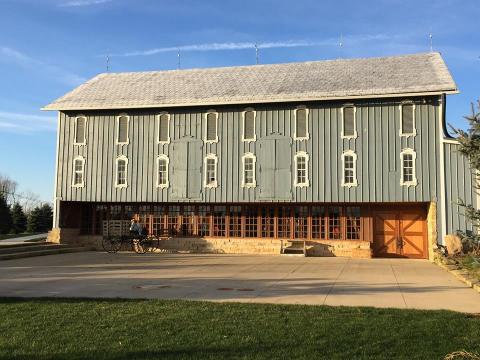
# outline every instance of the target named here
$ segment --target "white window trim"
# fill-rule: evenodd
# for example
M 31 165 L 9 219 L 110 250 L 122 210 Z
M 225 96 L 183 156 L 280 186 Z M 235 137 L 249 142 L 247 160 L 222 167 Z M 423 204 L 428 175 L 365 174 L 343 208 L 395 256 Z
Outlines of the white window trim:
M 117 116 L 116 121 L 117 128 L 116 133 L 116 145 L 128 145 L 129 143 L 129 131 L 130 121 L 130 117 L 128 114 L 122 113 Z M 119 123 L 120 117 L 127 117 L 127 138 L 126 142 L 119 142 Z
M 156 186 L 159 188 L 168 188 L 169 186 L 169 158 L 167 155 L 163 154 L 162 154 L 157 157 L 157 175 Z M 160 160 L 165 160 L 166 162 L 166 184 L 160 184 L 159 181 L 159 166 Z
M 351 104 L 346 104 L 348 105 L 344 105 L 341 109 L 342 123 L 341 138 L 344 139 L 355 139 L 358 137 L 357 130 L 357 121 L 356 117 L 357 107 Z M 348 107 L 353 107 L 354 117 L 354 134 L 352 135 L 347 135 L 349 136 L 344 135 L 344 127 L 345 123 L 344 118 L 344 109 Z
M 342 157 L 342 187 L 354 187 L 358 186 L 357 173 L 357 154 L 352 150 L 348 150 L 343 152 Z M 347 156 L 352 156 L 353 158 L 353 175 L 354 181 L 351 183 L 345 183 L 345 157 Z
M 74 145 L 80 145 L 78 146 L 85 145 L 86 145 L 87 129 L 87 125 L 88 121 L 86 116 L 82 115 L 79 115 L 75 117 L 74 126 Z M 83 142 L 76 142 L 77 138 L 77 122 L 79 118 L 84 118 L 85 120 L 84 137 Z
M 205 129 L 204 142 L 207 143 L 218 143 L 218 112 L 217 112 L 213 110 L 209 110 L 211 111 L 207 111 L 204 115 L 205 125 Z M 214 140 L 207 140 L 208 120 L 208 115 L 210 114 L 215 114 L 215 122 L 216 136 Z
M 308 187 L 310 186 L 309 179 L 309 154 L 303 151 L 300 151 L 295 154 L 294 159 L 295 168 L 294 185 L 296 187 Z M 298 158 L 301 157 L 305 157 L 306 175 L 306 179 L 304 183 L 299 183 L 297 182 L 298 178 Z
M 162 112 L 157 115 L 158 132 L 157 130 L 157 144 L 169 144 L 171 140 L 170 137 L 170 121 L 171 117 L 170 113 L 166 112 Z M 168 119 L 167 132 L 167 140 L 165 141 L 160 141 L 160 135 L 161 117 L 161 116 L 166 115 L 167 115 Z
M 309 109 L 303 106 L 300 106 L 295 109 L 294 114 L 295 119 L 294 124 L 294 140 L 302 141 L 305 140 L 309 140 Z M 306 136 L 304 137 L 297 137 L 296 130 L 297 132 L 297 111 L 300 110 L 305 110 L 306 112 Z
M 218 158 L 216 154 L 215 154 L 210 153 L 205 156 L 204 161 L 204 187 L 207 188 L 216 188 L 218 185 L 218 177 L 217 179 L 218 173 L 217 171 L 218 167 Z M 214 165 L 215 181 L 209 184 L 207 184 L 207 162 L 210 158 L 214 160 Z
M 405 101 L 407 102 L 403 102 L 399 105 L 400 115 L 400 124 L 399 135 L 403 137 L 417 136 L 416 121 L 416 104 L 410 101 Z M 412 112 L 413 112 L 412 116 L 413 128 L 413 132 L 411 133 L 403 133 L 403 106 L 405 105 L 412 105 Z
M 242 157 L 242 182 L 241 186 L 244 188 L 255 188 L 256 186 L 256 157 L 253 153 L 247 152 L 249 153 L 245 153 Z M 245 159 L 246 159 L 249 158 L 253 159 L 253 182 L 248 184 L 245 183 Z
M 256 110 L 255 110 L 251 108 L 246 108 L 242 113 L 242 141 L 245 142 L 255 142 L 257 138 L 256 137 Z M 254 120 L 253 124 L 254 134 L 253 138 L 245 138 L 245 116 L 246 112 L 250 112 L 248 111 L 253 111 L 254 116 Z
M 72 187 L 79 188 L 84 188 L 85 186 L 85 158 L 82 156 L 78 156 L 74 158 L 73 162 L 72 183 Z M 82 182 L 78 184 L 75 184 L 75 177 L 76 171 L 75 169 L 76 161 L 79 160 L 82 162 L 82 172 L 81 170 L 82 176 Z
M 125 155 L 122 155 L 116 158 L 115 173 L 115 187 L 118 188 L 127 188 L 128 186 L 128 164 L 129 160 L 128 159 Z M 125 184 L 118 184 L 118 163 L 120 160 L 124 160 L 126 162 L 125 167 Z
M 416 151 L 410 148 L 406 148 L 401 151 L 400 156 L 401 166 L 401 170 L 400 185 L 409 187 L 412 186 L 417 186 L 416 167 Z M 413 163 L 413 179 L 414 180 L 405 182 L 404 179 L 404 155 L 405 155 L 408 154 L 412 155 Z

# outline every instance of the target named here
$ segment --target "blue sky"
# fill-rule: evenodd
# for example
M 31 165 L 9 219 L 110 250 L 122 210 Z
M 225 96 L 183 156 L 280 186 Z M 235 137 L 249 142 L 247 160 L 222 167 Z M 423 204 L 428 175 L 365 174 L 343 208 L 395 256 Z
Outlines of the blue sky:
M 79 0 L 0 0 L 0 172 L 17 180 L 21 190 L 31 190 L 48 202 L 52 199 L 54 177 L 56 113 L 42 112 L 40 108 L 106 68 L 105 54 L 110 53 L 111 72 L 172 69 L 178 66 L 176 48 L 181 47 L 181 68 L 255 64 L 255 52 L 251 44 L 260 43 L 260 63 L 270 63 L 403 54 L 430 51 L 428 33 L 433 33 L 433 49 L 442 53 L 462 93 L 448 97 L 447 120 L 457 126 L 464 126 L 462 117 L 469 112 L 470 103 L 480 97 L 480 37 L 478 30 L 480 7 L 478 0 L 437 0 L 316 1 L 312 0 L 229 1 Z M 343 47 L 338 46 L 342 37 Z

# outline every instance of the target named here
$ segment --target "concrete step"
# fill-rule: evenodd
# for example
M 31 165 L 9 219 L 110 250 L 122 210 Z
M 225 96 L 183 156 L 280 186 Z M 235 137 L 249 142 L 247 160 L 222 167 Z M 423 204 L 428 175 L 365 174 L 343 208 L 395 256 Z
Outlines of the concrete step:
M 25 251 L 5 254 L 0 254 L 0 260 L 8 260 L 15 259 L 32 257 L 50 255 L 69 253 L 83 252 L 87 251 L 91 251 L 96 250 L 92 247 L 76 247 L 64 245 L 61 245 L 61 247 L 55 246 L 52 248 L 49 246 L 43 249 L 33 250 L 35 251 L 29 251 L 26 247 Z
M 38 251 L 50 249 L 59 249 L 69 247 L 68 245 L 60 244 L 41 243 L 43 244 L 18 244 L 14 246 L 0 246 L 0 255 L 18 253 L 25 252 Z

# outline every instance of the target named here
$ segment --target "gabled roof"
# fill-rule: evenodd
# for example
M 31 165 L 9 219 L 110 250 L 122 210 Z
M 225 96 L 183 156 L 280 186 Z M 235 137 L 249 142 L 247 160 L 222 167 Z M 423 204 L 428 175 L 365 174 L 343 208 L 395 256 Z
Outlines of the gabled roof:
M 301 101 L 411 95 L 423 93 L 457 92 L 457 87 L 444 61 L 439 53 L 432 52 L 410 55 L 372 58 L 348 59 L 265 65 L 146 72 L 106 73 L 97 76 L 43 108 L 45 110 L 71 110 L 139 108 L 208 105 Z

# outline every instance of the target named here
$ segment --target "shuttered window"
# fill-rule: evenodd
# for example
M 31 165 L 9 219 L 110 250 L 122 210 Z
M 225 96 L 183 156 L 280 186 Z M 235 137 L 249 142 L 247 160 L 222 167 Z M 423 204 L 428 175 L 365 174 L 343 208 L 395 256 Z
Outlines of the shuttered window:
M 78 157 L 74 159 L 73 180 L 73 186 L 76 187 L 83 187 L 84 185 L 84 167 L 85 161 L 83 157 Z
M 168 187 L 169 183 L 168 176 L 168 170 L 169 160 L 167 156 L 165 155 L 160 155 L 157 161 L 158 174 L 157 183 L 158 188 L 159 187 Z
M 124 156 L 122 156 L 116 159 L 116 186 L 119 187 L 126 187 L 127 185 L 127 169 L 128 159 Z
M 401 175 L 401 185 L 408 186 L 412 186 L 410 185 L 416 186 L 417 182 L 415 171 L 415 166 L 416 154 L 413 149 L 404 149 L 401 153 L 401 164 L 402 168 Z
M 356 163 L 357 155 L 352 151 L 350 150 L 345 152 L 342 156 L 343 168 L 343 173 L 342 186 L 357 186 L 356 169 Z
M 86 118 L 84 117 L 77 117 L 75 123 L 75 144 L 79 145 L 87 143 L 86 142 Z
M 412 104 L 404 104 L 402 105 L 401 106 L 401 135 L 415 135 L 414 113 L 414 105 Z
M 352 106 L 347 106 L 343 108 L 343 134 L 342 132 L 343 137 L 354 137 L 356 136 L 355 121 L 355 108 Z
M 214 112 L 208 112 L 206 118 L 206 139 L 204 139 L 208 142 L 216 142 L 218 141 L 217 134 L 217 116 L 218 114 Z
M 306 139 L 308 138 L 308 134 L 307 113 L 307 109 L 301 108 L 300 109 L 296 109 L 295 114 L 296 114 L 295 129 L 295 138 L 299 140 Z
M 244 112 L 244 119 L 243 130 L 244 128 L 243 136 L 243 140 L 246 141 L 253 141 L 256 139 L 255 132 L 255 111 L 251 110 L 249 110 Z
M 127 144 L 129 140 L 128 136 L 129 120 L 128 116 L 124 115 L 118 117 L 117 143 L 122 144 Z
M 169 114 L 162 114 L 160 115 L 159 116 L 159 126 L 158 141 L 164 143 L 166 143 L 170 141 L 169 132 L 169 121 L 170 117 Z

